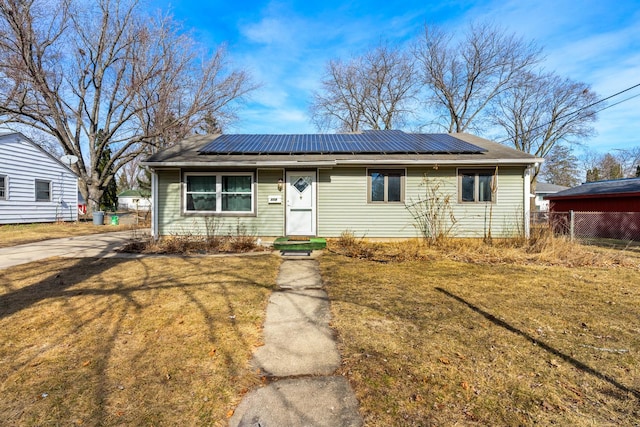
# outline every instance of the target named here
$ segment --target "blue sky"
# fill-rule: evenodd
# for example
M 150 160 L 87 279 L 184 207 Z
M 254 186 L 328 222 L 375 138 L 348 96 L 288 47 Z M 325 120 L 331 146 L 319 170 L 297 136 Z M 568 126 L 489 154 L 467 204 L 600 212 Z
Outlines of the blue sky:
M 612 3 L 599 0 L 525 0 L 441 1 L 437 2 L 405 0 L 394 2 L 387 0 L 341 2 L 337 1 L 218 1 L 148 0 L 150 8 L 169 10 L 206 45 L 214 46 L 225 42 L 234 65 L 248 70 L 262 86 L 239 113 L 240 120 L 226 131 L 231 133 L 312 133 L 316 130 L 309 120 L 308 107 L 311 95 L 318 87 L 326 61 L 335 58 L 346 59 L 376 45 L 380 40 L 392 43 L 406 43 L 415 38 L 426 24 L 435 24 L 452 30 L 463 29 L 470 21 L 487 19 L 543 47 L 546 55 L 545 68 L 566 77 L 589 84 L 603 98 L 640 83 L 640 0 L 620 0 Z M 640 87 L 610 100 L 610 104 L 637 96 L 601 112 L 596 126 L 598 134 L 586 143 L 594 150 L 603 152 L 640 146 Z

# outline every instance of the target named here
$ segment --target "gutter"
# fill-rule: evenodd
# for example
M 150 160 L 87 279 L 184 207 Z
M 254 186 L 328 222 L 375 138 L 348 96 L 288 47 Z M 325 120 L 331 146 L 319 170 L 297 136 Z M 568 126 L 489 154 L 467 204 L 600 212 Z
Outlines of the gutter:
M 176 167 L 243 167 L 247 166 L 258 167 L 288 167 L 286 166 L 293 167 L 301 166 L 305 167 L 328 166 L 335 166 L 337 161 L 322 161 L 318 162 L 314 161 L 272 161 L 262 162 L 258 161 L 244 162 L 239 162 L 225 161 L 223 162 L 141 162 L 141 166 L 147 166 L 153 168 Z
M 467 165 L 533 165 L 542 161 L 542 159 L 536 158 L 534 159 L 502 159 L 462 160 L 447 159 L 445 160 L 431 160 L 427 161 L 421 160 L 395 160 L 391 159 L 377 160 L 337 160 L 335 164 L 354 165 L 380 164 L 399 165 L 413 165 L 417 166 L 446 165 L 455 165 L 453 166 Z
M 558 196 L 551 194 L 544 196 L 543 200 L 563 200 L 586 199 L 614 198 L 623 197 L 640 197 L 640 192 L 621 192 L 619 193 L 603 193 L 599 194 L 597 193 L 585 194 L 581 194 L 562 196 Z
M 342 159 L 318 161 L 246 161 L 242 162 L 236 161 L 208 162 L 141 162 L 141 165 L 155 168 L 176 167 L 245 167 L 247 166 L 256 167 L 329 167 L 343 165 L 406 165 L 421 166 L 444 165 L 453 165 L 457 166 L 466 165 L 533 165 L 544 160 L 536 157 L 532 159 L 474 159 L 465 160 L 447 159 L 439 160 L 435 159 L 426 161 L 425 160 L 399 159 L 380 159 L 376 160 L 372 159 Z

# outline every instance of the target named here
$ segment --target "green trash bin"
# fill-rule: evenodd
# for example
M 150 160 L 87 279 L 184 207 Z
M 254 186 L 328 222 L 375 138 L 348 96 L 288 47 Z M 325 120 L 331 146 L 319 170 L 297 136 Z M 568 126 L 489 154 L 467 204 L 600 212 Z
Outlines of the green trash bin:
M 116 215 L 112 215 L 111 218 L 111 225 L 115 226 L 119 225 L 119 217 Z

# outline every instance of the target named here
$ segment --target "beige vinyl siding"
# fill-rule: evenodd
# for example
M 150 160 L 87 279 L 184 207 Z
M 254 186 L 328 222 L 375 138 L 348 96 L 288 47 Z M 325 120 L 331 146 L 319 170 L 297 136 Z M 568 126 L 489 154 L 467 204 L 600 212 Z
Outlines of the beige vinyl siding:
M 483 237 L 487 235 L 490 228 L 492 237 L 513 237 L 524 231 L 524 193 L 524 169 L 520 167 L 502 167 L 498 167 L 496 198 L 495 203 L 458 203 L 458 193 L 456 193 L 454 215 L 458 222 L 455 227 L 456 235 L 462 237 Z M 456 186 L 458 185 L 456 169 Z
M 338 237 L 344 230 L 349 230 L 360 236 L 376 238 L 409 237 L 420 236 L 419 232 L 414 226 L 414 220 L 404 204 L 377 204 L 367 203 L 367 167 L 355 168 L 336 168 L 328 170 L 320 170 L 320 176 L 318 192 L 318 235 L 325 237 Z M 438 182 L 441 193 L 450 195 L 450 202 L 457 222 L 452 233 L 460 237 L 483 237 L 488 231 L 490 222 L 492 237 L 512 236 L 523 228 L 523 169 L 518 167 L 498 168 L 498 186 L 496 202 L 491 205 L 487 203 L 459 203 L 457 168 L 408 167 L 406 171 L 405 182 L 405 204 L 411 204 L 425 198 L 426 190 L 424 184 L 425 176 L 433 183 Z
M 450 195 L 451 204 L 457 222 L 452 232 L 459 237 L 483 237 L 488 233 L 490 222 L 492 237 L 505 237 L 515 235 L 523 230 L 523 198 L 524 184 L 522 167 L 499 167 L 497 180 L 498 186 L 495 203 L 459 203 L 457 167 L 412 167 L 391 169 L 405 169 L 405 203 L 367 203 L 367 167 L 336 167 L 332 169 L 319 169 L 317 191 L 317 235 L 323 237 L 338 237 L 345 230 L 353 231 L 356 235 L 374 238 L 408 238 L 420 236 L 406 205 L 425 197 L 424 177 L 440 184 L 441 193 Z M 284 169 L 259 169 L 256 173 L 257 184 L 256 203 L 256 217 L 209 217 L 181 215 L 181 170 L 158 170 L 158 226 L 160 235 L 183 234 L 207 234 L 207 221 L 214 221 L 220 232 L 226 233 L 233 232 L 239 223 L 256 236 L 284 236 L 285 194 L 277 190 L 277 180 L 284 177 Z M 268 204 L 268 195 L 282 195 L 282 204 Z M 475 169 L 467 166 L 463 169 Z
M 181 203 L 182 194 L 181 175 L 181 170 L 158 170 L 158 228 L 159 235 L 204 235 L 215 232 L 221 234 L 235 234 L 238 227 L 243 228 L 247 233 L 259 236 L 283 236 L 284 220 L 284 203 L 278 204 L 268 204 L 268 195 L 283 195 L 277 189 L 277 180 L 284 177 L 281 169 L 275 170 L 257 170 L 256 175 L 256 216 L 205 216 L 183 215 Z
M 337 237 L 344 231 L 348 230 L 354 232 L 357 236 L 376 237 L 415 237 L 416 233 L 412 223 L 411 218 L 403 203 L 367 203 L 368 192 L 367 185 L 367 167 L 357 167 L 355 168 L 336 168 L 319 171 L 318 196 L 318 235 L 324 237 Z M 405 176 L 405 192 L 415 184 L 416 178 L 409 176 Z
M 180 170 L 157 170 L 158 182 L 157 200 L 152 201 L 157 204 L 158 220 L 158 235 L 186 234 L 186 224 L 182 224 L 180 199 L 181 195 L 180 174 Z

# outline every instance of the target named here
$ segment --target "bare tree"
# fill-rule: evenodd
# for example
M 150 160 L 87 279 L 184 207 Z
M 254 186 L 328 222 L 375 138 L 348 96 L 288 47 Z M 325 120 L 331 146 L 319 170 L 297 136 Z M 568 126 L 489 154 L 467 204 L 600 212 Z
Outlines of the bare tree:
M 517 84 L 512 86 L 499 97 L 497 105 L 492 111 L 492 123 L 500 127 L 506 135 L 508 141 L 518 150 L 541 157 L 546 157 L 558 143 L 575 144 L 595 133 L 592 124 L 596 119 L 596 112 L 593 106 L 599 97 L 584 83 L 576 82 L 551 74 L 543 74 L 523 73 Z M 540 169 L 539 164 L 532 175 L 532 180 L 534 184 Z
M 572 148 L 562 143 L 556 143 L 546 157 L 538 176 L 539 178 L 548 183 L 570 187 L 576 186 L 581 182 L 580 175 L 578 158 L 573 153 Z
M 350 60 L 347 64 L 338 60 L 332 60 L 327 65 L 321 91 L 315 93 L 311 108 L 312 120 L 320 131 L 334 130 L 355 132 L 364 129 L 391 129 L 401 126 L 412 111 L 409 107 L 416 93 L 417 89 L 412 62 L 408 55 L 397 49 L 382 45 Z
M 454 33 L 448 33 L 440 29 L 426 26 L 423 34 L 418 40 L 413 49 L 419 68 L 422 80 L 427 92 L 427 102 L 438 114 L 438 122 L 448 132 L 482 131 L 485 123 L 482 119 L 489 105 L 501 94 L 512 87 L 522 73 L 528 70 L 542 59 L 541 50 L 533 43 L 527 43 L 522 39 L 507 33 L 490 23 L 470 24 L 465 36 L 461 40 L 454 39 Z
M 640 170 L 640 147 L 633 147 L 626 149 L 621 149 L 613 150 L 617 153 L 615 157 L 617 158 L 619 162 L 622 167 L 622 172 L 624 177 L 629 178 L 633 177 L 637 177 Z
M 627 178 L 637 177 L 640 164 L 640 146 L 627 149 L 615 149 L 610 152 L 602 154 L 591 150 L 585 150 L 582 156 L 583 167 L 586 172 L 586 182 L 605 180 Z
M 70 0 L 0 0 L 0 123 L 11 126 L 29 126 L 54 137 L 66 154 L 76 155 L 80 160 L 73 167 L 80 178 L 80 190 L 94 208 L 104 189 L 123 165 L 140 155 L 148 146 L 158 146 L 180 138 L 196 129 L 207 114 L 222 122 L 234 119 L 234 105 L 254 88 L 246 72 L 229 69 L 224 48 L 219 48 L 210 56 L 201 51 L 190 36 L 183 33 L 170 16 L 144 16 L 137 0 L 100 0 L 93 2 Z M 112 158 L 101 174 L 96 165 L 107 149 L 111 150 Z

